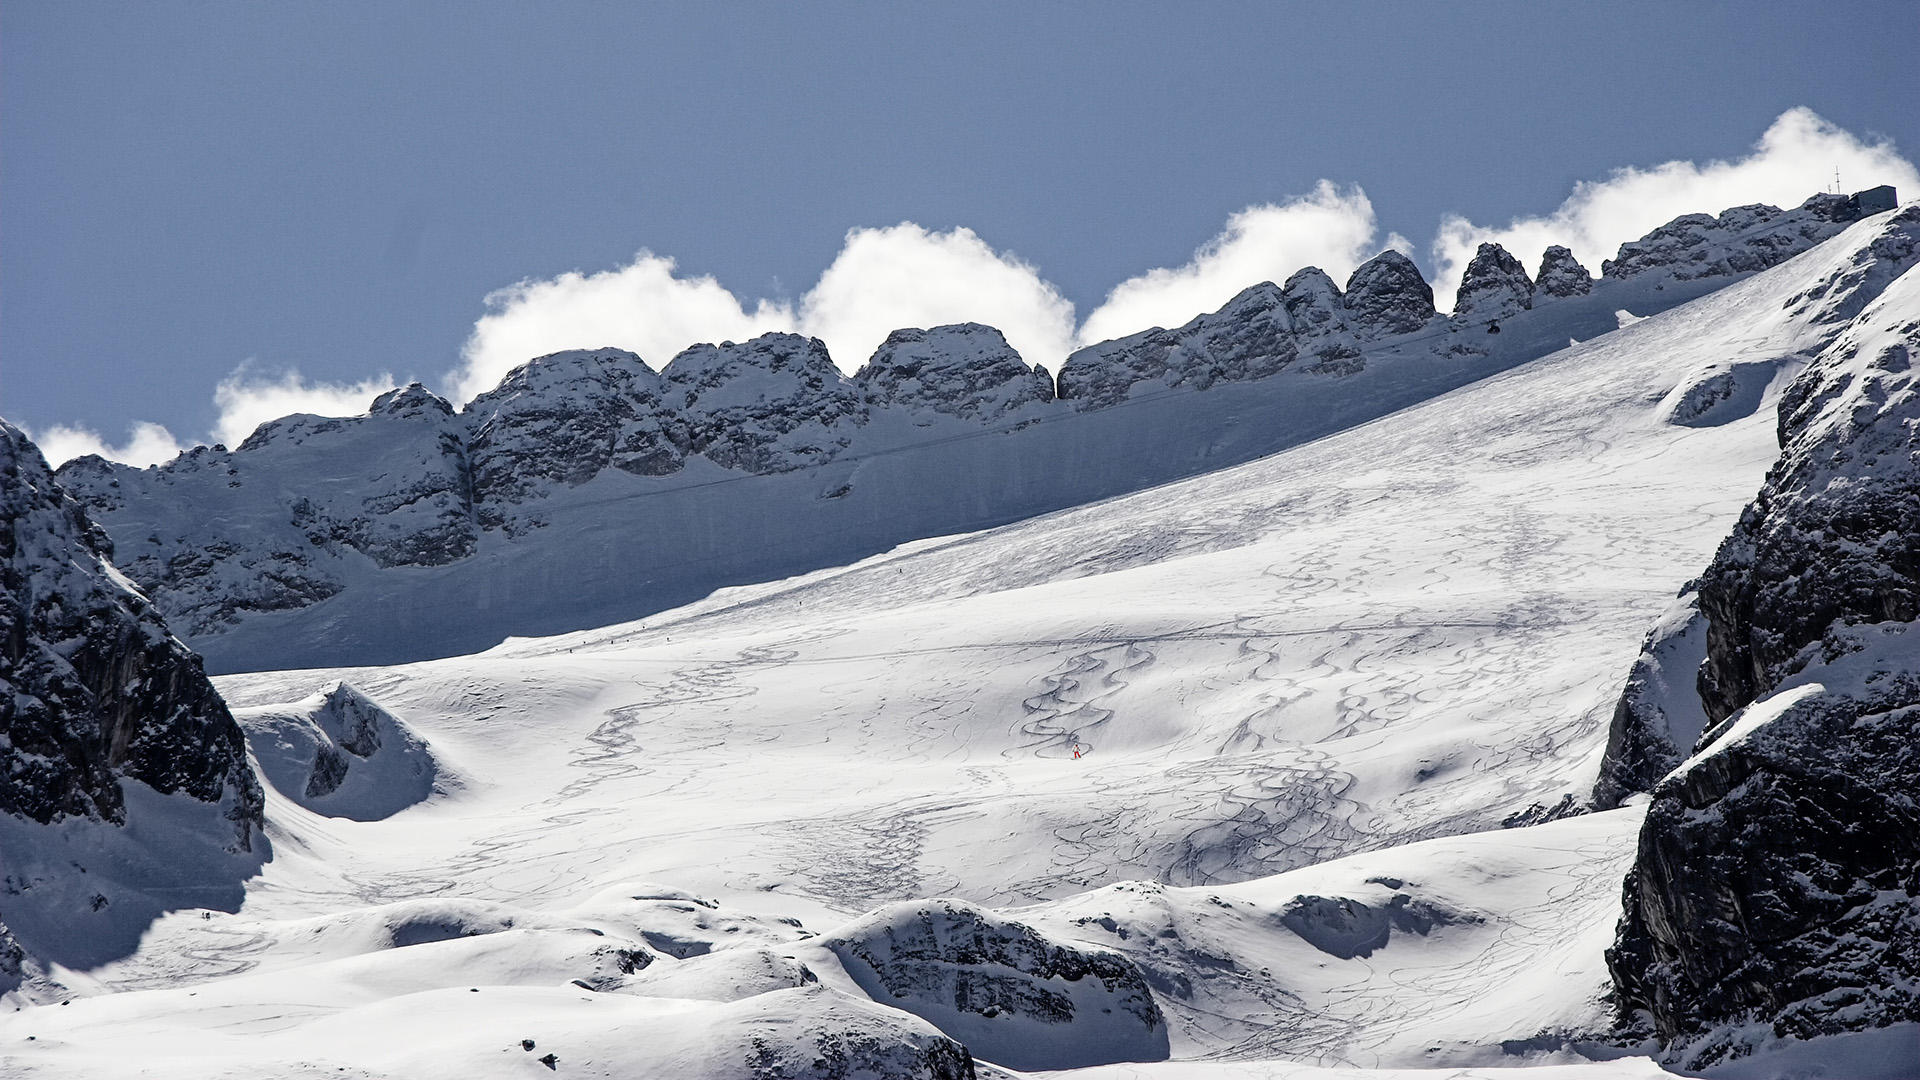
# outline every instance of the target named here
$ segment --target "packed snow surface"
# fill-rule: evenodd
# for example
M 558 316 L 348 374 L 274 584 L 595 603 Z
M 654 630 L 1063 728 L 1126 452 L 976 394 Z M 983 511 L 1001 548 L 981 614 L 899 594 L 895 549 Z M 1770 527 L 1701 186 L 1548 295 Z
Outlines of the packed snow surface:
M 1591 1062 L 1580 1051 L 1608 1022 L 1605 963 L 1642 807 L 1547 820 L 1592 789 L 1615 701 L 1643 637 L 1732 526 L 1777 453 L 1771 404 L 1786 380 L 1837 329 L 1827 308 L 1801 301 L 1875 235 L 1871 219 L 1810 254 L 1705 297 L 1376 421 L 1236 468 L 978 533 L 920 541 L 850 566 L 733 590 L 635 622 L 401 667 L 262 672 L 218 680 L 240 717 L 312 712 L 343 682 L 407 726 L 444 779 L 425 799 L 372 821 L 329 815 L 270 788 L 267 818 L 275 853 L 237 914 L 182 910 L 157 922 L 133 955 L 70 980 L 71 1004 L 26 1004 L 0 1022 L 0 1068 L 40 1076 L 961 1076 L 950 1026 L 973 1025 L 977 1075 L 1023 1065 L 1103 1080 L 1472 1076 L 1586 1079 L 1662 1075 L 1645 1056 Z M 1845 1042 L 1834 1058 L 1889 1077 L 1914 1038 L 1904 1027 Z M 1708 379 L 1775 374 L 1703 425 L 1675 411 Z M 956 1016 L 925 1003 L 961 983 L 995 997 Z M 1024 1025 L 1047 1034 L 1049 1062 L 1014 1061 Z M 1134 978 L 1148 986 L 1158 1019 L 1096 1012 L 1138 1001 Z

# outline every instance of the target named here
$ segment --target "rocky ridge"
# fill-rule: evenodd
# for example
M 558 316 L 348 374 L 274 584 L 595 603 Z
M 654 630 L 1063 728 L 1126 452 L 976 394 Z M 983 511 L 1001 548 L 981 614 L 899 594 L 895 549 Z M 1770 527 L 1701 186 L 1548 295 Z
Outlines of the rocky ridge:
M 1766 1039 L 1857 1031 L 1920 1018 L 1920 802 L 1920 543 L 1920 394 L 1911 365 L 1920 333 L 1920 206 L 1898 212 L 1859 259 L 1796 300 L 1832 329 L 1831 338 L 1783 393 L 1779 406 L 1781 457 L 1713 562 L 1651 635 L 1618 710 L 1598 796 L 1605 802 L 1645 787 L 1653 792 L 1616 942 L 1607 955 L 1625 1025 L 1646 1024 L 1681 1064 L 1698 1067 L 1749 1052 Z
M 1057 381 L 1024 361 L 994 329 L 973 324 L 896 331 L 852 378 L 840 374 L 821 341 L 787 334 L 689 348 L 658 371 L 624 350 L 570 351 L 534 359 L 459 410 L 417 385 L 383 395 L 365 417 L 292 416 L 265 424 L 238 448 L 202 447 L 148 470 L 81 457 L 58 475 L 117 540 L 122 568 L 217 669 L 409 660 L 491 644 L 434 629 L 426 608 L 404 629 L 380 634 L 409 643 L 343 652 L 279 645 L 229 658 L 222 644 L 236 628 L 290 625 L 380 581 L 395 581 L 546 543 L 539 535 L 558 520 L 578 528 L 584 506 L 682 494 L 722 515 L 652 543 L 649 559 L 702 570 L 670 574 L 692 594 L 661 592 L 664 571 L 617 571 L 636 560 L 608 539 L 597 619 L 633 618 L 729 584 L 846 561 L 910 539 L 1015 519 L 1230 464 L 1382 413 L 1612 327 L 1611 287 L 1644 313 L 1682 301 L 1758 262 L 1724 253 L 1764 249 L 1769 260 L 1805 248 L 1843 227 L 1846 206 L 1818 198 L 1796 211 L 1736 209 L 1716 218 L 1684 219 L 1624 248 L 1599 286 L 1563 248 L 1546 253 L 1537 289 L 1513 257 L 1490 244 L 1469 272 L 1451 320 L 1434 311 L 1432 291 L 1409 259 L 1389 250 L 1359 266 L 1342 289 L 1316 268 L 1248 288 L 1215 313 L 1081 349 L 1065 360 Z M 714 485 L 771 477 L 754 498 L 804 488 L 810 499 L 840 500 L 873 478 L 872 459 L 993 435 L 1010 441 L 967 468 L 1001 470 L 998 480 L 969 498 L 855 511 L 861 523 L 819 522 L 846 542 L 816 553 L 780 533 L 795 508 L 727 511 Z M 1070 460 L 1073 444 L 1103 455 L 1106 443 L 1045 433 L 1063 422 L 1112 429 L 1159 419 L 1103 419 L 1120 404 L 1297 379 L 1288 399 L 1340 403 L 1292 420 L 1298 431 L 1226 432 L 1198 416 L 1178 429 L 1131 441 L 1124 466 Z M 574 629 L 556 613 L 526 625 L 508 620 L 500 634 Z M 1498 340 L 1485 333 L 1517 310 L 1525 317 Z M 1684 285 L 1661 294 L 1644 282 Z

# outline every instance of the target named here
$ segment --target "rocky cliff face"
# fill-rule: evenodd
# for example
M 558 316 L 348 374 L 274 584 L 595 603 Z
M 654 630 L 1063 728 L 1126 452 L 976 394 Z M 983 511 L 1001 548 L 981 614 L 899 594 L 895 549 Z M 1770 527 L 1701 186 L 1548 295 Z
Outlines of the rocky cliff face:
M 1590 272 L 1573 256 L 1571 250 L 1558 244 L 1546 248 L 1534 283 L 1537 296 L 1547 298 L 1561 298 L 1586 295 L 1592 292 L 1593 282 Z
M 1422 330 L 1435 315 L 1432 289 L 1412 261 L 1396 251 L 1388 250 L 1360 265 L 1349 278 L 1342 300 L 1356 334 L 1364 339 L 1410 334 Z
M 1678 610 L 1654 634 L 1616 719 L 1613 783 L 1624 789 L 1660 770 L 1625 899 L 1618 940 L 1608 957 L 1625 1020 L 1649 1022 L 1677 1059 L 1694 1066 L 1741 1054 L 1764 1035 L 1804 1037 L 1920 1019 L 1920 712 L 1920 392 L 1911 363 L 1920 341 L 1920 207 L 1899 212 L 1858 261 L 1804 299 L 1839 331 L 1784 393 L 1779 407 L 1782 454 L 1761 491 L 1697 584 L 1697 612 Z M 1696 655 L 1698 742 L 1677 747 L 1655 736 L 1685 730 L 1648 702 L 1678 700 L 1672 688 Z
M 1510 317 L 1532 307 L 1535 286 L 1519 261 L 1498 244 L 1482 243 L 1464 272 L 1453 311 L 1457 319 L 1480 322 L 1489 322 Z
M 111 566 L 112 542 L 55 481 L 39 452 L 19 430 L 0 420 L 0 643 L 0 676 L 0 756 L 7 774 L 0 788 L 0 810 L 44 825 L 75 816 L 124 824 L 123 780 L 138 781 L 163 794 L 181 792 L 221 810 L 231 824 L 233 846 L 245 851 L 260 820 L 263 795 L 246 759 L 240 730 L 193 654 L 169 634 L 159 612 Z
M 510 372 L 497 388 L 479 396 L 465 408 L 472 505 L 481 528 L 504 528 L 510 536 L 519 531 L 518 507 L 548 495 L 557 486 L 579 486 L 609 467 L 645 477 L 676 473 L 685 463 L 687 436 L 663 405 L 661 380 L 636 354 L 616 349 L 564 352 L 538 358 Z
M 970 323 L 923 329 L 912 328 L 893 331 L 853 379 L 878 408 L 928 409 L 968 420 L 996 421 L 1031 404 L 1045 404 L 1056 396 L 1052 377 L 1042 367 L 1030 367 L 995 328 Z
M 1200 316 L 1173 331 L 1157 328 L 1078 350 L 1061 366 L 1059 396 L 1081 410 L 1104 409 L 1127 399 L 1136 383 L 1204 389 L 1218 381 L 1256 379 L 1276 373 L 1292 363 L 1297 353 L 1292 327 L 1279 290 L 1268 282 L 1244 290 L 1217 312 Z
M 247 759 L 241 731 L 202 670 L 201 660 L 170 634 L 158 611 L 111 565 L 112 543 L 56 481 L 35 446 L 17 429 L 0 420 L 0 771 L 0 992 L 13 989 L 46 961 L 82 968 L 129 950 L 153 915 L 197 898 L 206 905 L 233 899 L 221 886 L 249 875 L 260 859 L 263 793 Z M 137 864 L 148 846 L 141 836 L 162 836 L 154 874 Z
M 1605 277 L 1623 279 L 1654 271 L 1662 271 L 1682 280 L 1747 273 L 1767 269 L 1828 239 L 1862 216 L 1857 200 L 1835 194 L 1817 194 L 1790 212 L 1763 203 L 1731 208 L 1718 215 L 1688 214 L 1656 229 L 1639 240 L 1622 245 L 1614 259 L 1603 261 L 1602 272 Z
M 721 467 L 759 473 L 790 470 L 829 461 L 848 447 L 852 429 L 866 422 L 866 405 L 856 387 L 837 370 L 822 340 L 775 332 L 742 344 L 697 345 L 677 355 L 662 373 L 665 398 L 686 429 L 689 452 L 700 454 Z

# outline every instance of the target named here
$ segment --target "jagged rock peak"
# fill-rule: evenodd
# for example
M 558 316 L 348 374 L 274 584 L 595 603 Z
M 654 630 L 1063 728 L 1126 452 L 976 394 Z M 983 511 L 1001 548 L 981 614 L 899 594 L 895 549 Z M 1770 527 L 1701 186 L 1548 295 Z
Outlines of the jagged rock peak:
M 1593 286 L 1592 276 L 1567 247 L 1555 244 L 1545 250 L 1535 282 L 1536 297 L 1562 298 L 1589 294 Z
M 1457 294 L 1453 314 L 1461 320 L 1495 321 L 1531 308 L 1535 287 L 1521 263 L 1497 243 L 1482 243 L 1465 270 Z
M 837 370 L 822 340 L 786 333 L 768 333 L 745 343 L 699 344 L 679 353 L 663 371 L 665 405 L 682 419 L 689 452 L 701 454 L 722 467 L 761 473 L 786 471 L 829 461 L 847 446 L 850 438 L 838 426 L 865 423 L 865 405 L 858 388 Z
M 1033 402 L 1047 402 L 1054 398 L 1053 378 L 1042 368 L 1029 367 L 998 330 L 974 323 L 894 330 L 853 378 L 878 404 L 928 409 L 970 419 L 993 420 Z
M 537 358 L 511 371 L 496 388 L 476 398 L 465 407 L 473 427 L 468 446 L 473 503 L 480 524 L 516 535 L 521 528 L 511 507 L 549 493 L 554 485 L 579 486 L 609 467 L 642 476 L 668 476 L 684 466 L 686 435 L 661 402 L 662 380 L 634 353 L 618 349 L 564 351 Z
M 1136 384 L 1157 382 L 1166 387 L 1186 386 L 1203 390 L 1218 382 L 1261 378 L 1278 372 L 1294 361 L 1297 351 L 1281 291 L 1269 282 L 1246 288 L 1215 313 L 1199 316 L 1174 331 L 1156 327 L 1133 335 L 1080 349 L 1068 358 L 1060 372 L 1060 398 L 1075 401 L 1080 410 L 1104 408 L 1129 398 Z
M 1398 251 L 1387 250 L 1360 265 L 1348 279 L 1343 302 L 1357 330 L 1369 337 L 1410 333 L 1423 327 L 1435 314 L 1432 289 L 1413 262 Z
M 1345 329 L 1343 298 L 1339 288 L 1325 272 L 1316 267 L 1306 267 L 1290 276 L 1280 290 L 1281 300 L 1294 333 L 1302 337 L 1314 337 L 1334 333 Z
M 0 811 L 45 824 L 70 816 L 125 823 L 123 780 L 135 780 L 165 795 L 180 792 L 218 807 L 233 827 L 233 847 L 246 850 L 262 815 L 263 794 L 247 760 L 241 731 L 203 671 L 200 659 L 171 635 L 158 612 L 110 563 L 111 544 L 78 503 L 57 483 L 36 446 L 18 429 L 0 419 L 0 668 L 0 757 L 6 780 L 0 784 Z
M 449 402 L 427 390 L 417 380 L 404 387 L 388 391 L 376 397 L 369 410 L 369 415 L 408 418 L 424 416 L 437 419 L 452 415 L 454 410 Z

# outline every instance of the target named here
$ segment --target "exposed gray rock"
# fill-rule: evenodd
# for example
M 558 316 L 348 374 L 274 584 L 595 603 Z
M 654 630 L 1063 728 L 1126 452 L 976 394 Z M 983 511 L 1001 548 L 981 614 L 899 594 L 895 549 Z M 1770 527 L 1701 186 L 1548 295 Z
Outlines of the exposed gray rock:
M 1482 243 L 1466 268 L 1459 287 L 1453 312 L 1455 319 L 1478 322 L 1491 322 L 1510 317 L 1532 306 L 1534 286 L 1520 262 L 1497 243 Z
M 1644 1016 L 1680 1063 L 1694 1067 L 1746 1053 L 1757 1033 L 1804 1038 L 1920 1019 L 1920 696 L 1920 396 L 1910 358 L 1920 346 L 1920 277 L 1908 269 L 1862 310 L 1791 385 L 1780 403 L 1782 456 L 1698 584 L 1705 645 L 1697 687 L 1707 729 L 1689 757 L 1655 786 L 1615 946 L 1607 955 L 1625 1021 Z M 1897 215 L 1868 255 L 1895 265 L 1849 268 L 1837 280 L 1868 290 L 1912 256 L 1920 210 Z M 1856 309 L 1854 298 L 1829 292 L 1817 299 L 1833 313 Z
M 1290 276 L 1281 289 L 1281 299 L 1294 334 L 1301 339 L 1324 337 L 1346 332 L 1345 306 L 1339 289 L 1325 272 L 1315 267 L 1307 267 Z
M 1436 314 L 1432 289 L 1413 262 L 1398 252 L 1389 249 L 1357 267 L 1347 282 L 1343 302 L 1356 335 L 1365 339 L 1412 333 L 1423 328 Z
M 1536 302 L 1543 298 L 1562 298 L 1589 294 L 1594 286 L 1591 274 L 1573 255 L 1569 248 L 1558 245 L 1548 246 L 1543 255 L 1539 270 L 1535 278 Z
M 127 954 L 155 915 L 183 906 L 238 905 L 239 881 L 255 871 L 267 845 L 254 832 L 262 823 L 264 797 L 247 759 L 241 732 L 194 654 L 170 634 L 159 612 L 111 565 L 112 543 L 54 478 L 37 448 L 17 429 L 0 419 L 0 921 L 0 993 L 45 976 L 50 963 L 83 969 Z
M 1686 214 L 1621 247 L 1615 257 L 1602 263 L 1603 276 L 1622 279 L 1657 271 L 1681 280 L 1756 272 L 1776 265 L 1835 235 L 1861 216 L 1857 202 L 1836 194 L 1815 194 L 1791 212 L 1762 203 L 1730 208 L 1717 217 L 1705 214 Z
M 1697 673 L 1706 654 L 1707 623 L 1690 584 L 1649 632 L 1616 707 L 1601 770 L 1593 795 L 1595 804 L 1602 809 L 1616 808 L 1628 794 L 1650 790 L 1680 762 L 1710 725 L 1696 690 Z
M 1281 923 L 1318 950 L 1341 959 L 1371 956 L 1374 951 L 1387 946 L 1394 930 L 1424 936 L 1456 919 L 1455 913 L 1402 893 L 1395 893 L 1387 904 L 1376 906 L 1346 897 L 1303 895 L 1292 899 L 1279 915 Z
M 0 810 L 45 825 L 73 816 L 121 824 L 126 820 L 122 780 L 135 780 L 164 795 L 180 792 L 223 810 L 231 824 L 233 847 L 247 851 L 262 815 L 263 795 L 247 761 L 241 731 L 203 671 L 200 660 L 169 633 L 160 613 L 111 565 L 112 543 L 58 484 L 36 447 L 16 428 L 0 420 L 0 644 L 0 757 L 6 772 L 0 787 Z
M 1282 370 L 1294 360 L 1297 352 L 1279 290 L 1269 282 L 1243 290 L 1217 312 L 1200 316 L 1174 331 L 1158 328 L 1081 349 L 1067 359 L 1060 372 L 1060 396 L 1084 410 L 1109 407 L 1129 398 L 1136 383 L 1158 383 L 1165 387 L 1185 386 L 1203 390 L 1219 382 L 1262 378 Z
M 992 422 L 1033 403 L 1043 403 L 1054 399 L 1054 382 L 1044 368 L 1029 367 L 997 329 L 972 322 L 924 329 L 894 330 L 852 380 L 878 405 L 930 410 L 964 418 Z
M 464 410 L 470 424 L 467 451 L 470 462 L 472 499 L 479 522 L 485 527 L 519 531 L 515 508 L 548 493 L 554 485 L 580 486 L 610 467 L 641 476 L 667 476 L 684 467 L 687 435 L 661 401 L 662 381 L 636 354 L 617 349 L 567 351 L 537 358 L 509 373 L 498 387 L 474 399 Z
M 1163 1060 L 1169 1055 L 1166 1024 L 1141 974 L 1131 961 L 1116 953 L 1052 941 L 1030 927 L 957 900 L 927 900 L 888 905 L 830 934 L 823 943 L 840 958 L 849 975 L 875 1000 L 916 1014 L 965 1044 L 982 1058 L 1017 1069 L 1074 1068 L 1120 1061 Z
M 722 467 L 760 473 L 788 471 L 831 460 L 848 446 L 851 429 L 865 422 L 865 405 L 856 387 L 837 371 L 822 340 L 773 332 L 743 344 L 695 345 L 676 356 L 663 371 L 664 400 L 686 426 L 689 452 L 701 454 Z

